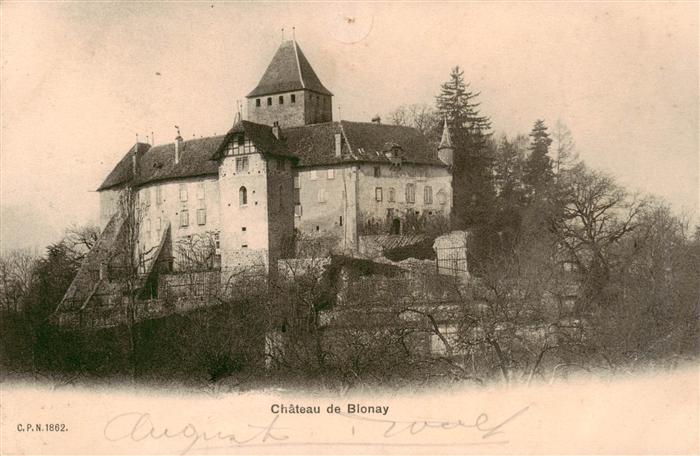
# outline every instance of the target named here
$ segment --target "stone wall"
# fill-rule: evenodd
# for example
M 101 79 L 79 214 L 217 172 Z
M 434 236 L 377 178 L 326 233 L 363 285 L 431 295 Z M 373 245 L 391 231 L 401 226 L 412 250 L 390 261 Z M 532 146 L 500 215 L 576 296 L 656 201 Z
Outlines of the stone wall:
M 391 231 L 393 219 L 398 219 L 398 232 L 392 234 L 404 234 L 405 217 L 410 212 L 414 215 L 449 217 L 452 206 L 452 177 L 447 168 L 432 166 L 408 164 L 403 164 L 399 166 L 379 164 L 363 164 L 359 167 L 358 176 L 358 186 L 360 190 L 358 197 L 358 211 L 361 224 L 384 224 Z M 412 184 L 414 189 L 414 202 L 408 201 L 406 189 L 408 184 Z M 425 190 L 428 186 L 431 190 L 432 200 L 425 200 Z
M 223 275 L 235 273 L 243 269 L 264 267 L 266 270 L 268 263 L 269 232 L 268 227 L 268 204 L 267 163 L 261 154 L 255 154 L 228 156 L 222 159 L 219 168 L 220 218 L 222 229 L 220 235 L 220 246 L 222 270 Z M 244 157 L 248 158 L 248 171 L 236 172 L 236 160 Z M 240 192 L 242 188 L 246 188 L 247 202 L 241 205 Z
M 328 122 L 332 121 L 332 100 L 330 96 L 317 94 L 307 90 L 288 92 L 249 98 L 247 102 L 248 119 L 252 122 L 269 125 L 278 122 L 282 128 L 301 126 L 309 124 Z M 292 104 L 292 94 L 296 98 Z M 284 101 L 280 104 L 280 96 Z M 269 98 L 271 105 L 267 105 Z M 261 102 L 257 107 L 257 100 Z
M 140 229 L 140 249 L 144 252 L 150 251 L 160 242 L 162 232 L 170 223 L 175 267 L 181 263 L 177 248 L 179 241 L 196 236 L 207 236 L 219 231 L 220 227 L 219 214 L 219 185 L 217 176 L 202 176 L 148 184 L 138 189 L 138 197 L 139 205 L 144 209 Z M 187 215 L 182 215 L 185 210 Z
M 357 165 L 339 165 L 334 167 L 319 167 L 298 169 L 296 180 L 301 210 L 295 214 L 294 223 L 301 236 L 307 239 L 332 240 L 329 245 L 334 252 L 344 252 L 356 250 L 357 242 Z
M 294 180 L 291 160 L 283 158 L 275 158 L 269 157 L 267 161 L 267 183 L 268 205 L 268 231 L 270 263 L 274 264 L 280 258 L 289 257 L 293 251 L 292 239 L 294 231 Z

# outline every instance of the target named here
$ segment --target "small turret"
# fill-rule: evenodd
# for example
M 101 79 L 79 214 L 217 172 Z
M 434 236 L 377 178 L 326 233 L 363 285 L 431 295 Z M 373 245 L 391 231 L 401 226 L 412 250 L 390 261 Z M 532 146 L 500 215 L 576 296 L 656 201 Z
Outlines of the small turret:
M 452 143 L 448 125 L 445 117 L 443 131 L 441 141 L 438 147 L 438 157 L 442 162 L 451 167 L 453 164 L 454 147 Z

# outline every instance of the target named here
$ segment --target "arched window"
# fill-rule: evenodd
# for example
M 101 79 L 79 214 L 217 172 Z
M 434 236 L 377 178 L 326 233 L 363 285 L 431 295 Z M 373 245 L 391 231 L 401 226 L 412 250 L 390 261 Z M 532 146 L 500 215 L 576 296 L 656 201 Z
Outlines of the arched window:
M 239 205 L 242 206 L 246 206 L 247 204 L 247 191 L 246 187 L 242 186 L 239 190 Z

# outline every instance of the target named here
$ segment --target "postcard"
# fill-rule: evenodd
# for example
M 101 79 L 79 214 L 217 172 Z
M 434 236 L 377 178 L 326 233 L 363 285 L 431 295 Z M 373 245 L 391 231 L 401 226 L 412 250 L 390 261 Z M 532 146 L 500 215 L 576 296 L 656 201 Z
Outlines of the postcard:
M 2 32 L 0 172 L 0 449 L 3 454 L 693 454 L 700 452 L 700 313 L 700 248 L 698 132 L 698 4 L 689 2 L 383 2 L 5 2 L 0 5 Z

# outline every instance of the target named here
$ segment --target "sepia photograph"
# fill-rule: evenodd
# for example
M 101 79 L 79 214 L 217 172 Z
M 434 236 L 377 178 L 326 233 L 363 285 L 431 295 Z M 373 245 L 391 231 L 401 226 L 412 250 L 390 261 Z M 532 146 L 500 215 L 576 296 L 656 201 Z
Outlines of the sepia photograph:
M 699 4 L 695 2 L 282 2 L 8 1 L 0 3 L 0 454 L 697 454 L 700 450 L 700 367 Z

